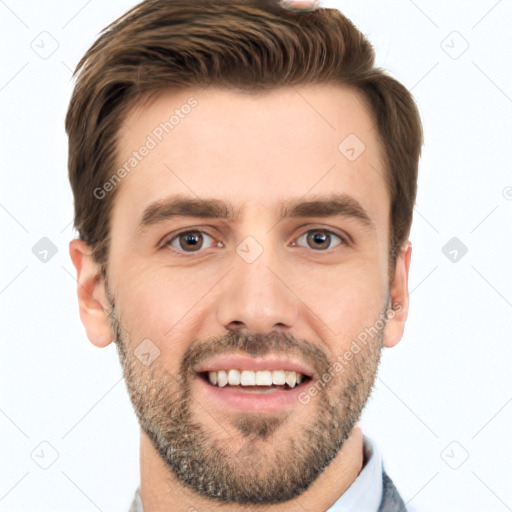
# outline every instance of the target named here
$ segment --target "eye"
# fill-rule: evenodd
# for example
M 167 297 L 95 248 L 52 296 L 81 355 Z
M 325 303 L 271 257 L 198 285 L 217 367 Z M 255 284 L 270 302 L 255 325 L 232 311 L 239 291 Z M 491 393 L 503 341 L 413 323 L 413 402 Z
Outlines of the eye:
M 178 252 L 199 252 L 203 247 L 206 239 L 213 241 L 212 237 L 204 232 L 199 230 L 187 230 L 189 231 L 184 231 L 176 235 L 163 244 L 163 247 L 170 246 Z M 215 244 L 218 248 L 223 246 L 221 242 L 218 242 Z
M 214 242 L 213 237 L 200 230 L 187 230 L 177 234 L 162 244 L 164 248 L 169 246 L 179 253 L 198 253 L 202 248 L 221 247 L 225 246 L 220 242 Z M 333 237 L 341 241 L 335 247 L 342 245 L 348 245 L 348 242 L 342 237 L 326 229 L 313 229 L 308 231 L 296 239 L 300 242 L 305 239 L 309 247 L 320 251 L 324 251 L 332 248 Z M 293 242 L 293 246 L 299 245 L 305 247 L 299 243 Z
M 342 244 L 347 245 L 347 241 L 343 238 L 339 236 L 328 230 L 322 229 L 314 229 L 308 231 L 299 237 L 297 240 L 301 241 L 305 237 L 308 244 L 312 244 L 312 248 L 318 249 L 321 251 L 333 248 L 331 247 L 332 237 L 336 238 L 341 241 L 338 245 Z M 294 241 L 293 245 L 297 245 Z

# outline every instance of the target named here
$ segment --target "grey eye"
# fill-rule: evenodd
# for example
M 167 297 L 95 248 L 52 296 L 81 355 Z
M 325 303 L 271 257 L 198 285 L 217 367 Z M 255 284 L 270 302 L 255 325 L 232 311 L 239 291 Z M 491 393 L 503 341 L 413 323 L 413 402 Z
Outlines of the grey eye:
M 314 229 L 307 232 L 302 235 L 298 238 L 299 241 L 303 240 L 306 236 L 306 242 L 310 248 L 324 250 L 334 248 L 331 246 L 332 238 L 333 237 L 340 240 L 339 246 L 343 241 L 341 237 L 327 230 L 318 229 Z

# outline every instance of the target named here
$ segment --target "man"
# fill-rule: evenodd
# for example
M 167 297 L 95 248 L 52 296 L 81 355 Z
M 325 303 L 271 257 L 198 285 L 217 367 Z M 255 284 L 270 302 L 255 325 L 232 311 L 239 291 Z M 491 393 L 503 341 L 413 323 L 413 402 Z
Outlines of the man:
M 339 11 L 327 9 L 299 10 L 272 0 L 145 0 L 108 27 L 77 65 L 77 81 L 65 121 L 69 140 L 69 176 L 75 199 L 75 225 L 81 237 L 70 242 L 70 255 L 77 272 L 80 316 L 90 342 L 101 348 L 115 341 L 129 394 L 141 428 L 140 453 L 141 482 L 131 510 L 158 511 L 405 511 L 405 504 L 383 468 L 378 449 L 357 424 L 374 384 L 382 348 L 395 346 L 401 339 L 408 312 L 408 275 L 412 246 L 409 240 L 423 132 L 416 104 L 405 87 L 374 66 L 374 53 L 368 41 Z

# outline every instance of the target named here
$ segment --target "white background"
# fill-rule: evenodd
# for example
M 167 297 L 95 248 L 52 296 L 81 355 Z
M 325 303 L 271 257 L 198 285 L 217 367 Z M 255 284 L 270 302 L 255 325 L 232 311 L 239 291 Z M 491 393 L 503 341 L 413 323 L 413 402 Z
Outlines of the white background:
M 375 45 L 378 63 L 413 91 L 423 119 L 425 139 L 411 239 L 413 248 L 410 276 L 410 312 L 404 337 L 399 346 L 385 351 L 375 391 L 362 419 L 363 429 L 380 447 L 386 468 L 407 503 L 423 511 L 512 511 L 512 389 L 511 370 L 512 270 L 512 68 L 512 1 L 342 0 L 324 2 L 323 6 L 340 8 Z M 0 418 L 0 512 L 99 511 L 126 512 L 138 482 L 138 428 L 124 385 L 114 345 L 100 351 L 89 343 L 78 315 L 75 272 L 68 254 L 68 242 L 77 235 L 72 228 L 72 196 L 67 179 L 67 140 L 64 130 L 64 118 L 72 88 L 71 71 L 103 28 L 137 2 L 128 1 L 30 1 L 0 0 L 2 64 L 0 68 L 1 162 L 0 218 L 2 229 L 0 296 L 2 335 Z M 57 246 L 58 253 L 45 264 L 35 257 L 31 248 L 44 236 Z M 441 250 L 455 236 L 469 249 L 454 263 Z M 32 49 L 42 38 L 59 48 L 45 60 Z M 37 465 L 51 462 L 52 451 L 47 442 L 58 452 L 58 458 L 46 471 Z

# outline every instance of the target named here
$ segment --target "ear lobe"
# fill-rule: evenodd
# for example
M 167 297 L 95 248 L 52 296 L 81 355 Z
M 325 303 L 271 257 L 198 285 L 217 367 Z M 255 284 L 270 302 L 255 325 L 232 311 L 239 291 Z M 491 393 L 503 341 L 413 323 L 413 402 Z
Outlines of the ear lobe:
M 402 248 L 400 253 L 397 258 L 394 279 L 390 286 L 390 302 L 387 317 L 387 321 L 384 333 L 383 342 L 384 346 L 389 348 L 395 346 L 401 339 L 403 335 L 408 314 L 409 304 L 408 279 L 412 250 L 412 243 L 408 240 Z
M 73 239 L 69 245 L 69 253 L 74 266 L 77 272 L 77 290 L 80 318 L 85 328 L 87 337 L 92 344 L 98 347 L 108 346 L 114 339 L 109 319 L 109 305 L 105 290 L 104 280 L 101 274 L 101 266 L 93 260 L 91 247 L 86 242 L 79 239 Z

